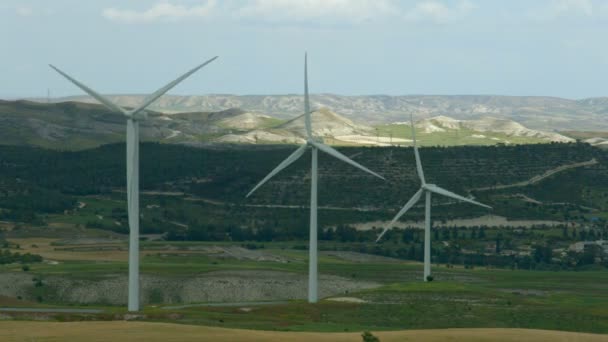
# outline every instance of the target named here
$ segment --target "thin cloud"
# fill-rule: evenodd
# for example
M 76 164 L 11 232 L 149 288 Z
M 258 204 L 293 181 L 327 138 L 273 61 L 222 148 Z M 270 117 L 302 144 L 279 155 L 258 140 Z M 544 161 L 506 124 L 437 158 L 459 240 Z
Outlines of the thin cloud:
M 593 15 L 594 11 L 594 7 L 593 3 L 589 0 L 558 0 L 560 1 L 555 1 L 551 9 L 552 15 L 561 15 L 567 13 L 573 13 L 581 14 L 587 16 Z
M 545 6 L 533 10 L 528 13 L 528 17 L 537 20 L 544 21 L 557 19 L 561 17 L 581 16 L 586 17 L 591 17 L 601 12 L 602 8 L 590 0 L 552 0 Z
M 0 10 L 7 9 L 14 12 L 16 14 L 21 17 L 27 18 L 30 17 L 39 17 L 50 16 L 56 13 L 52 9 L 44 7 L 36 7 L 21 5 L 23 6 L 11 7 L 0 7 Z
M 425 21 L 440 24 L 448 23 L 462 18 L 477 7 L 472 2 L 468 1 L 462 1 L 455 6 L 451 7 L 442 2 L 433 0 L 426 0 L 416 4 L 414 8 L 405 12 L 404 17 L 407 21 L 417 22 L 421 22 Z
M 127 9 L 107 8 L 102 11 L 102 16 L 109 20 L 133 23 L 163 21 L 177 21 L 182 19 L 208 16 L 214 9 L 216 5 L 215 0 L 203 1 L 200 5 L 194 6 L 185 6 L 171 3 L 167 1 L 160 2 L 149 8 L 141 11 Z
M 236 13 L 237 18 L 253 21 L 259 21 L 273 23 L 308 23 L 312 24 L 319 23 L 359 23 L 379 18 L 394 13 L 397 9 L 392 0 L 254 0 L 248 4 L 239 8 Z
M 20 16 L 26 17 L 31 16 L 35 13 L 31 7 L 24 6 L 20 6 L 15 9 L 15 12 Z
M 211 14 L 245 22 L 277 25 L 314 26 L 348 26 L 390 19 L 404 20 L 410 22 L 429 22 L 437 24 L 443 24 L 453 22 L 464 17 L 476 7 L 470 0 L 463 0 L 451 5 L 447 5 L 445 0 L 420 0 L 412 6 L 407 7 L 402 2 L 395 0 L 260 0 L 216 2 L 216 0 L 201 1 L 197 6 L 187 6 L 176 3 L 176 0 L 165 0 L 147 8 L 140 10 L 117 8 L 105 8 L 102 12 L 103 17 L 109 20 L 131 23 L 139 23 L 163 21 L 178 21 L 189 18 L 210 16 Z

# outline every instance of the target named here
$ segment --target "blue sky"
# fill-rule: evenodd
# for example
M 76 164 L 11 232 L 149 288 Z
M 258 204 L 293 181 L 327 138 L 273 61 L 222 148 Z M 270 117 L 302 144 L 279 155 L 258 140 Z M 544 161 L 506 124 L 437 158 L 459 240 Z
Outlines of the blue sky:
M 302 92 L 302 66 L 304 50 L 309 52 L 311 93 L 366 94 L 468 94 L 543 95 L 576 98 L 608 95 L 608 0 L 538 0 L 532 1 L 460 0 L 154 0 L 1 0 L 0 5 L 0 41 L 2 45 L 0 97 L 45 96 L 48 87 L 54 97 L 81 93 L 46 66 L 51 62 L 102 93 L 148 93 L 195 65 L 217 54 L 220 58 L 173 90 L 173 94 L 282 94 Z

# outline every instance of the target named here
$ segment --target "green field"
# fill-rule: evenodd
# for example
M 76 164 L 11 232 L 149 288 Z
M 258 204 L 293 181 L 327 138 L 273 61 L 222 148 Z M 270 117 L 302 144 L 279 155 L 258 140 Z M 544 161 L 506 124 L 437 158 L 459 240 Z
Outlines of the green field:
M 507 135 L 499 132 L 480 132 L 465 128 L 457 129 L 448 129 L 444 132 L 436 132 L 430 133 L 416 132 L 418 146 L 477 146 L 503 144 L 530 144 L 547 143 L 546 139 L 531 137 Z M 378 136 L 387 138 L 412 139 L 412 135 L 411 126 L 405 125 L 390 124 L 386 125 L 375 126 Z M 394 145 L 400 145 L 411 146 L 411 143 L 399 143 L 395 142 Z
M 347 331 L 455 328 L 523 328 L 608 333 L 608 290 L 608 271 L 555 272 L 545 271 L 506 270 L 482 268 L 467 269 L 457 266 L 434 265 L 435 282 L 427 283 L 420 282 L 422 265 L 415 262 L 392 261 L 355 262 L 328 255 L 321 255 L 319 269 L 321 274 L 339 276 L 352 280 L 378 282 L 380 287 L 343 294 L 336 296 L 361 299 L 362 303 L 337 302 L 326 299 L 317 304 L 309 304 L 299 300 L 292 300 L 285 304 L 256 306 L 245 303 L 236 306 L 216 307 L 205 306 L 166 310 L 161 303 L 145 306 L 142 312 L 145 321 L 166 322 L 224 327 L 270 330 L 343 332 Z M 214 271 L 271 270 L 303 275 L 307 272 L 306 251 L 287 248 L 287 244 L 266 244 L 265 252 L 290 258 L 291 262 L 285 263 L 215 258 L 206 254 L 179 254 L 188 247 L 219 245 L 210 243 L 169 243 L 143 242 L 142 274 L 179 279 L 210 274 Z M 43 280 L 58 276 L 67 279 L 101 280 L 112 274 L 126 274 L 128 265 L 123 261 L 111 262 L 76 260 L 90 252 L 74 250 L 73 260 L 64 260 L 57 264 L 30 264 L 29 274 Z M 50 315 L 49 320 L 79 320 L 83 319 L 106 320 L 126 312 L 123 306 L 109 306 L 101 303 L 86 306 L 103 308 L 107 313 L 96 315 L 66 314 Z M 45 285 L 34 289 L 34 294 L 42 298 L 39 304 L 35 300 L 23 301 L 23 306 L 72 306 L 76 303 L 64 303 L 55 299 L 57 289 Z M 18 264 L 0 266 L 1 273 L 23 273 Z M 15 319 L 30 319 L 24 314 L 14 314 Z M 20 304 L 13 299 L 9 305 Z M 56 248 L 66 247 L 56 243 Z

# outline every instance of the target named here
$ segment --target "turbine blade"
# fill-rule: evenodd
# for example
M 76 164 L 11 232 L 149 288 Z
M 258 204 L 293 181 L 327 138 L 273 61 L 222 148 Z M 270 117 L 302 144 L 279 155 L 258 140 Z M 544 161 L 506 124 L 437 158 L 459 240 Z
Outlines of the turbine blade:
M 307 137 L 312 140 L 312 130 L 311 115 L 309 99 L 308 83 L 307 68 L 307 53 L 305 53 L 304 79 L 304 83 L 305 111 L 305 122 Z
M 394 223 L 396 222 L 415 204 L 416 204 L 421 197 L 424 190 L 421 188 L 416 192 L 404 206 L 396 215 L 387 227 L 385 227 L 381 234 L 378 237 L 376 241 L 377 242 L 381 239 L 386 232 L 393 227 Z
M 309 97 L 308 87 L 307 64 L 307 53 L 305 53 L 304 79 L 304 96 L 305 114 L 304 112 L 305 118 L 305 124 L 307 136 L 310 140 L 312 137 L 312 129 L 310 108 Z
M 140 106 L 130 112 L 131 115 L 135 115 L 143 110 L 152 103 L 171 89 L 194 73 L 208 64 L 214 61 L 219 56 L 216 56 L 201 64 L 187 72 L 173 81 L 169 83 L 152 94 L 148 96 Z
M 261 181 L 245 196 L 248 197 L 260 187 L 275 175 L 288 166 L 294 162 L 302 156 L 306 150 L 307 146 L 306 144 L 301 146 L 288 157 L 283 161 L 273 170 Z
M 491 209 L 493 208 L 489 206 L 470 199 L 456 194 L 449 191 L 441 188 L 435 185 L 431 185 L 427 184 L 426 189 L 432 192 L 455 199 L 473 204 L 487 208 Z
M 413 115 L 411 115 L 411 122 L 414 150 L 417 172 L 422 184 L 426 184 L 426 183 L 422 166 L 419 153 L 417 146 L 416 140 L 414 123 L 413 119 Z
M 316 147 L 320 150 L 336 158 L 345 162 L 366 172 L 372 175 L 381 179 L 385 180 L 385 178 L 345 156 L 336 150 L 331 147 L 321 143 L 310 141 L 309 143 Z
M 93 90 L 82 83 L 73 78 L 53 65 L 49 64 L 49 66 L 78 87 L 112 111 L 125 114 L 126 116 L 127 112 L 124 109 L 118 106 L 105 97 L 99 94 Z

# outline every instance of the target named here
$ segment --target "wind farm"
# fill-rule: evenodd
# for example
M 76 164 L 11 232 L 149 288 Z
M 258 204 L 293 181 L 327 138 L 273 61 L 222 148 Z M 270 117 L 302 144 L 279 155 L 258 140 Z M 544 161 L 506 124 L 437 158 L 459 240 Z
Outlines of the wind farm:
M 606 7 L 598 0 L 521 2 L 428 0 L 284 1 L 143 0 L 136 2 L 4 1 L 0 7 L 4 51 L 0 87 L 0 341 L 366 341 L 608 341 L 608 98 L 605 90 L 603 32 L 607 30 Z

